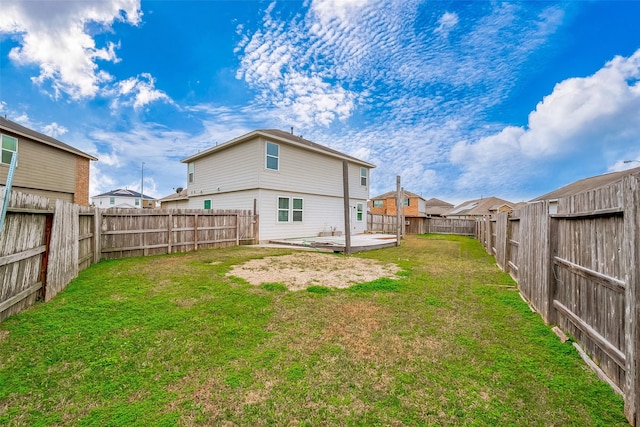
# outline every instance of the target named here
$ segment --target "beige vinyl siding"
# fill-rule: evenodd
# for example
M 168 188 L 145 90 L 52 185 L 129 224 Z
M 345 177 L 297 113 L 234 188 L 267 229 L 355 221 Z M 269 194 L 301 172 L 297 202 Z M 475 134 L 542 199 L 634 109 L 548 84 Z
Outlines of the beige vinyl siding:
M 278 142 L 280 147 L 278 172 L 264 168 L 264 157 L 260 177 L 260 188 L 287 191 L 294 193 L 301 193 L 316 194 L 341 197 L 343 192 L 342 179 L 342 161 L 320 153 L 310 151 L 283 143 Z M 266 157 L 266 143 L 263 139 L 261 154 Z
M 40 190 L 51 193 L 60 194 L 60 198 L 67 199 L 67 193 L 72 201 L 76 187 L 75 183 L 76 175 L 76 155 L 22 138 L 18 138 L 18 165 L 14 173 L 13 186 L 28 189 L 29 193 L 36 194 L 33 190 Z M 0 167 L 0 182 L 5 185 L 9 167 L 3 163 Z
M 260 242 L 276 239 L 310 237 L 317 236 L 320 231 L 328 231 L 334 227 L 339 231 L 344 231 L 344 218 L 341 198 L 286 192 L 266 190 L 261 190 L 259 202 L 260 226 Z M 299 198 L 303 199 L 303 222 L 278 222 L 277 212 L 278 202 L 278 197 Z
M 258 139 L 224 149 L 212 155 L 194 160 L 194 183 L 188 183 L 188 196 L 193 197 L 204 195 L 218 194 L 258 187 L 258 175 L 264 168 L 263 147 Z M 188 172 L 188 163 L 186 167 Z
M 349 194 L 351 198 L 358 199 L 363 199 L 367 200 L 369 197 L 370 173 L 372 171 L 368 168 L 367 175 L 367 185 L 365 186 L 361 185 L 360 173 L 361 165 L 355 164 L 349 164 Z
M 186 200 L 178 200 L 166 201 L 162 202 L 160 208 L 163 209 L 188 209 L 189 207 L 189 201 L 185 199 Z
M 220 209 L 230 209 L 253 210 L 253 203 L 254 199 L 258 200 L 258 190 L 249 190 L 245 191 L 239 191 L 228 193 L 223 193 L 189 197 L 188 204 L 188 209 L 203 209 L 204 204 L 204 200 L 211 200 L 211 209 L 217 210 Z M 260 207 L 258 207 L 258 213 L 260 213 Z

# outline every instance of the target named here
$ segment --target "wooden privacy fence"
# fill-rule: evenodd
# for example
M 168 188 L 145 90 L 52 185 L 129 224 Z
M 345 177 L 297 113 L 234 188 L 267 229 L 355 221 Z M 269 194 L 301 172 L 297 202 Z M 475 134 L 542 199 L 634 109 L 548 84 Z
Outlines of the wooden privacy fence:
M 488 252 L 494 255 L 499 266 L 514 277 L 523 296 L 548 324 L 555 324 L 571 335 L 594 362 L 592 366 L 624 396 L 625 414 L 631 425 L 640 425 L 640 341 L 638 325 L 640 318 L 640 211 L 640 174 L 626 176 L 614 184 L 558 200 L 556 213 L 549 213 L 549 203 L 545 201 L 530 204 L 517 211 L 512 218 L 505 213 L 478 222 L 477 236 Z
M 257 235 L 257 215 L 245 210 L 168 210 L 98 209 L 80 206 L 61 201 L 56 202 L 55 209 L 49 209 L 49 199 L 12 191 L 4 227 L 0 234 L 0 321 L 25 309 L 39 299 L 49 301 L 83 270 L 102 259 L 108 259 L 170 253 L 254 243 Z M 4 195 L 4 188 L 0 188 L 0 201 Z
M 367 217 L 367 230 L 372 233 L 388 233 L 395 234 L 397 231 L 396 225 L 397 221 L 397 216 L 375 214 L 375 215 L 368 212 Z
M 406 234 L 420 234 L 429 233 L 448 234 L 467 235 L 472 236 L 476 235 L 476 220 L 468 219 L 438 218 L 440 217 L 428 218 L 409 217 L 405 219 L 405 226 L 404 230 Z M 396 233 L 396 216 L 375 214 L 368 213 L 368 226 L 367 231 L 375 233 Z
M 182 209 L 170 210 L 148 210 L 110 209 L 97 212 L 95 221 L 100 225 L 100 259 L 107 259 L 173 253 L 202 249 L 232 246 L 255 242 L 257 220 L 251 211 L 241 210 L 186 210 Z

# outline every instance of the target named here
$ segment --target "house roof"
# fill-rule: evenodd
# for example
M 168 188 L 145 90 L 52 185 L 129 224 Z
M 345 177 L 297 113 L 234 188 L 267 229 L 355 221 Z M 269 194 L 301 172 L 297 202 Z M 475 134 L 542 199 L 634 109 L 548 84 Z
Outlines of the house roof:
M 449 216 L 475 216 L 490 215 L 497 205 L 499 207 L 505 204 L 513 208 L 514 204 L 505 200 L 495 197 L 487 197 L 489 198 L 484 198 L 466 201 L 445 212 L 444 215 Z
M 545 200 L 553 200 L 571 196 L 611 184 L 620 180 L 626 176 L 635 173 L 640 172 L 640 167 L 631 169 L 599 175 L 579 180 L 531 200 L 530 202 L 533 202 Z
M 377 196 L 372 198 L 373 199 L 379 199 L 377 200 L 384 199 L 395 198 L 397 194 L 398 193 L 394 190 L 395 191 L 390 191 Z M 425 200 L 421 196 L 409 191 L 405 190 L 404 189 L 404 193 L 405 197 L 412 197 L 419 198 Z
M 96 161 L 98 160 L 97 158 L 81 151 L 56 139 L 28 128 L 3 117 L 0 117 L 0 129 L 8 130 L 14 133 L 27 138 L 74 154 L 83 157 Z
M 233 146 L 261 136 L 268 139 L 296 146 L 327 155 L 356 163 L 369 168 L 375 168 L 375 165 L 369 163 L 320 144 L 305 139 L 294 134 L 276 129 L 263 129 L 261 130 L 256 130 L 231 140 L 215 146 L 181 160 L 182 163 L 187 163 Z
M 431 198 L 426 201 L 426 206 L 425 213 L 428 215 L 438 215 L 442 216 L 443 215 L 454 207 L 454 205 L 436 198 Z
M 452 208 L 455 206 L 454 205 L 436 198 L 431 198 L 426 201 L 426 206 L 429 207 L 445 207 Z
M 173 193 L 158 200 L 162 203 L 170 201 L 187 200 L 188 198 L 187 189 L 183 189 L 182 191 L 175 193 Z
M 99 197 L 122 197 L 141 198 L 142 194 L 133 190 L 125 189 L 117 189 L 109 192 L 103 193 L 92 197 L 92 198 Z M 144 195 L 144 199 L 149 200 L 154 200 L 154 198 L 148 195 Z

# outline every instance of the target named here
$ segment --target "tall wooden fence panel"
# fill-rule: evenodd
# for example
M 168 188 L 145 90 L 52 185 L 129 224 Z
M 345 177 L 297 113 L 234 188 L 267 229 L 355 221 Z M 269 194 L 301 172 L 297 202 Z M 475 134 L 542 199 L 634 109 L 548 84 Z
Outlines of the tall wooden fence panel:
M 555 317 L 555 321 L 562 329 L 571 333 L 600 368 L 619 388 L 624 388 L 626 364 L 625 311 L 625 302 L 627 283 L 625 275 L 625 256 L 629 256 L 623 249 L 623 242 L 627 237 L 624 232 L 625 212 L 622 195 L 623 182 L 559 200 L 557 214 L 551 216 L 553 223 L 553 233 L 550 244 L 553 273 L 549 285 Z
M 396 225 L 397 217 L 395 216 L 374 214 L 368 213 L 367 218 L 367 231 L 374 233 L 386 233 L 395 234 L 397 231 Z
M 435 217 L 427 219 L 427 233 L 446 234 L 450 234 L 474 236 L 476 233 L 476 220 L 470 219 L 440 218 Z
M 520 240 L 518 266 L 518 282 L 521 292 L 538 311 L 547 323 L 550 319 L 550 298 L 548 286 L 550 270 L 550 261 L 548 201 L 528 204 L 520 209 Z
M 46 265 L 47 237 L 47 228 L 51 221 L 51 214 L 48 210 L 49 199 L 15 192 L 11 192 L 10 199 L 3 229 L 0 233 L 0 321 L 11 315 L 19 312 L 33 304 L 41 293 L 44 281 L 42 274 Z M 5 188 L 0 188 L 0 200 L 3 200 Z
M 508 219 L 506 236 L 507 242 L 506 271 L 509 272 L 512 277 L 517 283 L 519 280 L 518 272 L 519 270 L 519 258 L 520 236 L 520 211 L 515 211 Z
M 79 206 L 60 200 L 56 201 L 51 234 L 51 238 L 47 268 L 47 277 L 45 295 L 45 301 L 49 301 L 65 288 L 70 281 L 78 275 L 78 249 L 79 227 L 78 217 L 79 215 Z
M 254 243 L 257 235 L 257 216 L 246 210 L 215 211 L 209 210 L 103 210 L 80 206 L 60 201 L 56 202 L 54 209 L 49 210 L 49 199 L 17 192 L 12 192 L 4 227 L 0 235 L 0 321 L 25 309 L 39 299 L 50 300 L 67 286 L 69 282 L 90 265 L 104 259 L 180 252 L 250 243 Z M 4 188 L 0 188 L 0 197 L 4 196 Z
M 79 272 L 87 268 L 91 265 L 99 261 L 99 256 L 96 255 L 95 246 L 97 241 L 96 234 L 96 224 L 95 219 L 97 209 L 88 207 L 81 206 L 79 207 L 78 220 L 78 256 L 77 263 Z
M 640 173 L 626 177 L 614 184 L 558 200 L 557 213 L 549 214 L 549 202 L 530 203 L 515 212 L 511 218 L 499 215 L 492 219 L 479 221 L 476 235 L 488 252 L 495 255 L 497 263 L 517 281 L 521 293 L 549 324 L 555 324 L 572 335 L 594 362 L 594 368 L 624 395 L 625 415 L 632 425 L 640 425 L 640 377 L 637 372 L 640 367 L 640 341 L 638 325 L 640 321 Z
M 109 209 L 100 212 L 100 250 L 102 259 L 111 259 L 172 253 L 203 249 L 225 247 L 255 242 L 255 227 L 256 217 L 249 210 L 187 210 L 183 209 L 167 210 L 153 210 Z

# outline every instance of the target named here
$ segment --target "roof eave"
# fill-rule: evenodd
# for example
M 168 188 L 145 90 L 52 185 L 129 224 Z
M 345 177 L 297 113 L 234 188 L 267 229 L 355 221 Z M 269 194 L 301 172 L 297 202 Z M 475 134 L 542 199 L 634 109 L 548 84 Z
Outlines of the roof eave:
M 319 148 L 310 147 L 306 145 L 298 143 L 296 141 L 261 131 L 262 130 L 256 130 L 198 153 L 181 160 L 182 163 L 188 163 L 211 154 L 218 151 L 231 147 L 240 143 L 245 142 L 257 136 L 261 136 L 268 139 L 280 141 L 279 142 L 295 146 L 306 150 L 315 152 L 332 157 L 338 158 L 362 165 L 372 169 L 376 167 L 376 166 L 365 161 L 346 155 L 340 155 L 325 151 Z
M 7 130 L 22 137 L 39 142 L 48 146 L 83 157 L 90 159 L 88 160 L 98 161 L 98 158 L 97 158 L 72 147 L 66 148 L 68 147 L 58 145 L 44 139 L 38 137 L 34 135 L 28 134 L 19 130 L 10 127 L 6 127 Z M 59 143 L 63 144 L 60 140 Z

